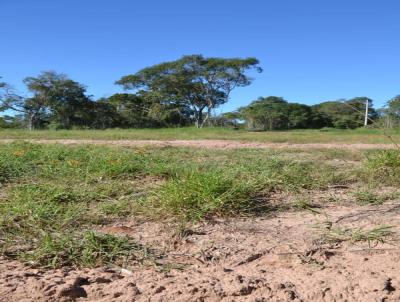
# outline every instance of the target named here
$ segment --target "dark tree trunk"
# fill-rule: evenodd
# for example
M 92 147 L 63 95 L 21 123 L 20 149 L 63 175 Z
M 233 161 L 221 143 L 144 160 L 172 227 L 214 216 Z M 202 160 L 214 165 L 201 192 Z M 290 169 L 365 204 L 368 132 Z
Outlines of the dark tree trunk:
M 195 122 L 196 128 L 202 128 L 203 126 L 203 109 L 199 109 L 195 114 L 195 120 L 196 120 Z
M 203 128 L 203 127 L 210 117 L 211 115 L 211 108 L 208 108 L 207 114 L 205 118 L 203 120 L 201 124 L 201 128 Z
M 34 130 L 34 126 L 35 114 L 33 113 L 29 113 L 28 116 L 28 130 L 30 131 Z

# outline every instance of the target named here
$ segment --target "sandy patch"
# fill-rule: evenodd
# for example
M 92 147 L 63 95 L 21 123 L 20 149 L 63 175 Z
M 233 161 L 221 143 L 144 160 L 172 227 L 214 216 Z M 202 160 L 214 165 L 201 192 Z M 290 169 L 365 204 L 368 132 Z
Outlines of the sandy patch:
M 389 242 L 376 244 L 370 249 L 366 243 L 349 243 L 331 244 L 321 241 L 320 234 L 314 226 L 327 220 L 346 228 L 369 228 L 381 224 L 397 225 L 400 218 L 400 207 L 397 203 L 378 206 L 343 206 L 333 205 L 320 209 L 318 214 L 308 211 L 279 213 L 272 217 L 223 219 L 194 226 L 184 238 L 174 236 L 173 226 L 163 223 L 130 220 L 99 228 L 98 231 L 133 237 L 144 244 L 152 246 L 165 255 L 154 265 L 131 267 L 124 271 L 119 268 L 73 269 L 48 270 L 29 268 L 17 262 L 0 259 L 0 301 L 400 301 L 400 252 L 396 237 Z
M 130 147 L 143 147 L 147 146 L 166 147 L 190 147 L 212 149 L 234 149 L 247 148 L 270 149 L 286 149 L 290 148 L 295 149 L 333 149 L 356 150 L 381 149 L 394 149 L 399 147 L 393 144 L 363 144 L 359 143 L 355 144 L 325 143 L 309 143 L 305 144 L 301 143 L 272 143 L 250 142 L 246 142 L 227 140 L 103 140 L 71 139 L 0 139 L 0 143 L 10 143 L 18 141 L 25 141 L 40 144 L 54 144 L 75 145 L 79 144 L 102 145 L 110 145 Z

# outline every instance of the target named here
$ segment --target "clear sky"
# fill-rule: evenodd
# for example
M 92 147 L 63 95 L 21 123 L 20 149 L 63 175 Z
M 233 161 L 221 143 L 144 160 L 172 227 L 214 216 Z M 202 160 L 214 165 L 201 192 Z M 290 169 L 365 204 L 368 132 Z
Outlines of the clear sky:
M 27 76 L 34 76 L 44 70 L 53 70 L 67 74 L 73 79 L 86 85 L 89 93 L 97 97 L 107 96 L 123 90 L 114 84 L 121 76 L 135 72 L 144 67 L 167 60 L 174 60 L 185 54 L 202 54 L 206 56 L 235 57 L 256 56 L 261 62 L 264 72 L 256 75 L 254 83 L 249 87 L 237 89 L 232 95 L 232 100 L 221 109 L 227 111 L 246 104 L 260 96 L 278 95 L 290 101 L 311 104 L 323 101 L 360 96 L 370 96 L 379 107 L 388 99 L 400 93 L 400 0 L 197 0 L 37 0 L 0 0 L 0 76 L 24 94 L 22 79 Z

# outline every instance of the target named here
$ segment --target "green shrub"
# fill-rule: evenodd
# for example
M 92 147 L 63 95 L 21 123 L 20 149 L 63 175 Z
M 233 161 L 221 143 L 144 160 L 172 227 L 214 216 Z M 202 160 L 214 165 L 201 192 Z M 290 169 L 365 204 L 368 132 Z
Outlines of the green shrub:
M 374 152 L 367 157 L 366 167 L 366 171 L 365 171 L 372 181 L 383 183 L 397 184 L 400 183 L 400 150 L 384 150 Z

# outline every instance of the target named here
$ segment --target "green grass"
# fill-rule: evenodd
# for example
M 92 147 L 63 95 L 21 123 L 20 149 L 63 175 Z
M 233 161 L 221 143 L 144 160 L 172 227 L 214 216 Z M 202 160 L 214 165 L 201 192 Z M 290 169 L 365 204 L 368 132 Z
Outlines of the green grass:
M 353 196 L 358 203 L 361 204 L 379 204 L 383 203 L 384 200 L 378 195 L 368 190 L 360 190 L 358 191 L 353 193 Z
M 129 262 L 136 261 L 143 261 L 148 253 L 147 249 L 141 246 L 135 242 L 125 237 L 118 237 L 106 234 L 97 234 L 91 231 L 85 231 L 70 233 L 45 233 L 40 238 L 35 249 L 19 253 L 20 259 L 27 261 L 29 263 L 38 263 L 45 267 L 71 266 L 69 265 L 91 267 L 107 264 L 117 264 L 121 266 L 126 266 Z
M 199 220 L 210 215 L 223 215 L 256 211 L 257 205 L 255 201 L 262 191 L 269 187 L 263 187 L 261 179 L 254 178 L 247 180 L 237 181 L 234 173 L 230 175 L 219 170 L 210 172 L 199 172 L 195 171 L 180 178 L 173 179 L 168 182 L 152 195 L 147 203 L 153 208 L 154 213 L 167 214 L 177 217 L 183 220 Z
M 392 143 L 384 134 L 384 131 L 379 129 L 366 129 L 362 128 L 353 130 L 327 129 L 315 130 L 302 130 L 280 131 L 258 132 L 252 132 L 244 130 L 235 130 L 227 128 L 209 128 L 199 129 L 188 127 L 186 128 L 141 129 L 120 129 L 98 130 L 40 130 L 30 132 L 26 130 L 16 129 L 0 129 L 0 139 L 12 138 L 15 139 L 87 139 L 120 140 L 183 140 L 214 139 L 264 142 L 287 143 Z M 388 134 L 392 135 L 395 141 L 400 142 L 400 130 L 388 130 Z
M 375 180 L 369 176 L 373 171 L 380 174 L 379 183 L 391 182 L 400 177 L 396 153 L 367 152 L 367 156 L 357 155 L 347 151 L 304 150 L 300 153 L 294 150 L 208 150 L 184 148 L 131 148 L 96 146 L 41 145 L 26 143 L 13 143 L 0 145 L 0 250 L 3 255 L 25 261 L 33 265 L 57 267 L 66 265 L 83 266 L 94 266 L 112 263 L 127 265 L 133 261 L 143 262 L 150 255 L 147 248 L 132 240 L 94 232 L 98 225 L 114 223 L 123 217 L 138 217 L 149 219 L 175 221 L 177 225 L 183 225 L 217 216 L 263 215 L 272 211 L 290 209 L 282 199 L 282 204 L 271 204 L 271 196 L 282 193 L 300 196 L 306 191 L 309 197 L 312 191 L 325 189 L 332 185 L 357 182 L 362 187 L 372 188 Z M 334 158 L 364 161 L 362 165 L 349 165 L 337 167 Z M 299 200 L 290 207 L 300 210 L 310 210 L 312 202 Z M 370 196 L 362 193 L 359 198 L 370 203 Z M 390 173 L 381 173 L 382 167 L 390 169 Z
M 366 168 L 369 172 L 369 177 L 374 181 L 380 183 L 384 182 L 385 183 L 393 185 L 398 185 L 400 182 L 400 150 L 385 150 L 383 151 L 378 151 L 367 153 L 367 163 Z
M 316 226 L 321 232 L 323 239 L 328 242 L 333 243 L 348 241 L 354 243 L 363 242 L 367 242 L 370 248 L 374 244 L 378 243 L 382 243 L 386 240 L 390 239 L 395 234 L 393 230 L 393 226 L 383 225 L 379 225 L 375 227 L 367 229 L 359 228 L 347 228 L 336 226 L 327 228 L 325 223 L 325 225 Z

